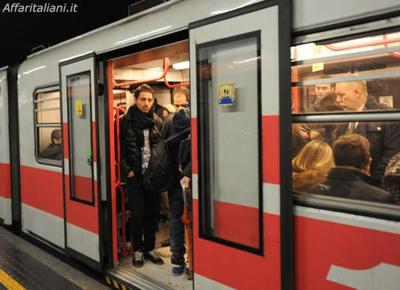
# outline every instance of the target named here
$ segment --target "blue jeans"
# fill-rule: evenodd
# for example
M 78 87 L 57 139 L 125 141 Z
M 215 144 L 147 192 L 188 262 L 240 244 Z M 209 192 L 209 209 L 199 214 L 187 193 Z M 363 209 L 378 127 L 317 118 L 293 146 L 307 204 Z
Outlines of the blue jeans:
M 184 239 L 184 226 L 181 219 L 183 213 L 184 205 L 181 187 L 176 187 L 168 191 L 169 204 L 170 216 L 170 246 L 172 254 L 171 261 L 172 264 L 177 264 L 182 265 L 185 261 L 184 256 L 185 252 Z

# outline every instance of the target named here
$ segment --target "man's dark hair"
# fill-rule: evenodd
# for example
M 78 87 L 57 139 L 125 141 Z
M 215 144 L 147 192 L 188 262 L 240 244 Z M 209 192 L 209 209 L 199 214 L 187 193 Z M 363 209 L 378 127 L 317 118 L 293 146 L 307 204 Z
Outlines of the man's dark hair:
M 143 84 L 136 88 L 136 90 L 134 92 L 134 96 L 136 100 L 142 92 L 147 92 L 152 94 L 154 100 L 155 95 L 154 91 L 150 86 L 146 84 Z
M 333 145 L 333 149 L 334 161 L 336 166 L 351 166 L 360 169 L 364 169 L 367 165 L 369 161 L 370 155 L 370 145 L 368 139 L 358 134 L 342 135 L 335 141 Z
M 51 133 L 51 143 L 53 143 L 53 140 L 56 139 L 60 139 L 61 137 L 61 130 L 59 129 L 54 129 Z

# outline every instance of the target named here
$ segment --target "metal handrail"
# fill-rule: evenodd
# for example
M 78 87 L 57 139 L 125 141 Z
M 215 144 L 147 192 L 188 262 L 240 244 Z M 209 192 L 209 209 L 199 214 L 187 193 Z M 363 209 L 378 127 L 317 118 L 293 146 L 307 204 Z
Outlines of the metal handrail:
M 126 257 L 128 253 L 131 249 L 127 249 L 125 241 L 126 241 L 126 230 L 125 226 L 126 222 L 125 196 L 125 191 L 121 183 L 121 164 L 120 129 L 120 115 L 125 113 L 125 109 L 118 107 L 114 107 L 113 109 L 115 112 L 116 139 L 116 148 L 117 154 L 116 158 L 117 166 L 117 174 L 114 186 L 116 187 L 116 191 L 120 193 L 121 203 L 121 220 L 122 228 L 121 226 L 122 234 L 122 244 L 121 253 L 122 257 Z

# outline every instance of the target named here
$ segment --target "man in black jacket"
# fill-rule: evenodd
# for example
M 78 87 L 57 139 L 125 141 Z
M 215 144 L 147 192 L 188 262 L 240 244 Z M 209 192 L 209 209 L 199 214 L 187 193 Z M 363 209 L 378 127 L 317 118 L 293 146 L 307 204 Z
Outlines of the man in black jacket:
M 335 167 L 330 170 L 326 181 L 321 184 L 313 185 L 308 192 L 318 194 L 346 198 L 378 202 L 390 203 L 393 202 L 393 196 L 387 192 L 379 188 L 380 181 L 368 175 L 371 162 L 369 141 L 366 138 L 358 134 L 340 136 L 334 143 L 333 148 Z
M 135 104 L 129 108 L 124 121 L 124 130 L 122 138 L 124 145 L 124 161 L 127 173 L 126 186 L 131 213 L 132 235 L 133 240 L 134 256 L 132 263 L 136 267 L 142 267 L 145 259 L 160 265 L 164 263 L 154 250 L 155 244 L 155 233 L 157 229 L 161 197 L 160 192 L 152 192 L 144 188 L 142 176 L 148 165 L 151 154 L 151 150 L 160 140 L 161 124 L 161 120 L 154 114 L 152 109 L 155 97 L 154 92 L 150 86 L 143 84 L 134 91 Z
M 63 158 L 63 152 L 62 143 L 61 130 L 59 129 L 54 129 L 51 133 L 51 143 L 40 153 L 40 157 L 43 158 L 57 160 L 62 160 Z
M 177 276 L 183 274 L 185 266 L 185 260 L 184 256 L 185 252 L 184 239 L 184 226 L 181 220 L 183 212 L 183 195 L 180 180 L 182 178 L 182 174 L 179 170 L 179 152 L 180 142 L 189 135 L 189 130 L 188 132 L 180 135 L 168 143 L 170 152 L 174 166 L 175 174 L 175 180 L 173 186 L 168 189 L 168 195 L 170 215 L 170 243 L 172 254 L 171 260 L 172 266 L 172 274 Z M 172 118 L 168 119 L 164 125 L 162 135 L 164 139 L 176 135 L 190 127 L 190 112 L 188 108 L 181 107 Z
M 337 136 L 355 133 L 365 136 L 368 140 L 371 146 L 371 155 L 372 159 L 371 170 L 371 174 L 378 178 L 382 178 L 385 169 L 388 162 L 393 155 L 400 151 L 400 124 L 380 122 L 350 122 L 350 123 L 339 125 L 337 132 Z M 365 81 L 348 82 L 338 83 L 336 86 L 337 101 L 344 111 L 352 112 L 371 111 L 386 111 L 390 109 L 385 105 L 378 103 L 372 98 L 368 97 L 367 85 Z

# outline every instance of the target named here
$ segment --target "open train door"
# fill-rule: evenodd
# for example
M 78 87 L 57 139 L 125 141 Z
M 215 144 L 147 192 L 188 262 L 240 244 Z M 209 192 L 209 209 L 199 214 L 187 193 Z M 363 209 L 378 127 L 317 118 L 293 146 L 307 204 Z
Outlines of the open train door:
M 290 207 L 285 204 L 288 194 L 287 183 L 281 184 L 281 177 L 285 164 L 290 164 L 288 155 L 290 143 L 288 119 L 290 115 L 290 55 L 289 10 L 282 6 L 282 1 L 265 1 L 246 7 L 229 11 L 214 11 L 219 15 L 190 24 L 190 38 L 192 122 L 193 181 L 194 266 L 194 289 L 291 289 L 291 271 L 286 269 L 289 259 L 290 245 L 286 243 L 285 233 L 290 233 Z M 288 15 L 281 15 L 287 11 Z
M 100 269 L 101 263 L 100 253 L 99 216 L 99 197 L 97 152 L 98 144 L 97 136 L 96 115 L 97 109 L 95 56 L 93 52 L 76 58 L 67 60 L 60 63 L 60 76 L 62 103 L 64 157 L 63 168 L 65 204 L 65 222 L 66 250 L 68 254 L 95 269 Z

